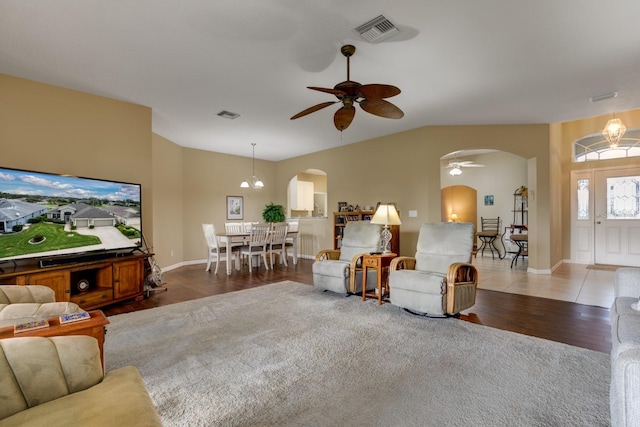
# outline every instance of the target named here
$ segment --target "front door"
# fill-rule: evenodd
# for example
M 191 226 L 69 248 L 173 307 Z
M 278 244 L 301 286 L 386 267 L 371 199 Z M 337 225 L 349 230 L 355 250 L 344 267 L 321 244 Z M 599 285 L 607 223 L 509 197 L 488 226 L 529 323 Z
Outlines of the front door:
M 640 168 L 626 168 L 611 170 L 596 170 L 594 176 L 595 190 L 593 194 L 595 204 L 594 209 L 595 231 L 594 229 L 595 264 L 608 264 L 640 267 Z

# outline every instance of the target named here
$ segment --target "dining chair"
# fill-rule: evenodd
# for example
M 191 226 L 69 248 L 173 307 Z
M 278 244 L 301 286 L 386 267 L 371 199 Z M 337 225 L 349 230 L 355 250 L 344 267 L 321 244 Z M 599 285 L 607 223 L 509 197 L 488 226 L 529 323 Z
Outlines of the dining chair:
M 250 233 L 251 229 L 253 225 L 258 224 L 255 222 L 243 222 L 242 225 L 243 225 L 243 229 L 245 233 Z
M 256 224 L 251 227 L 248 244 L 241 247 L 240 252 L 241 257 L 248 259 L 250 274 L 252 270 L 252 260 L 254 256 L 258 256 L 262 256 L 266 269 L 268 270 L 268 265 L 266 257 L 268 250 L 270 235 L 270 226 L 267 224 Z M 260 258 L 258 257 L 258 268 L 260 265 Z
M 274 267 L 274 253 L 279 255 L 280 263 L 288 267 L 286 256 L 286 243 L 288 228 L 288 224 L 284 222 L 272 224 L 271 234 L 269 241 L 269 253 L 271 268 L 272 270 Z
M 297 235 L 299 227 L 299 219 L 293 219 L 288 221 L 288 229 L 287 236 L 285 242 L 285 259 L 288 255 L 289 249 L 292 249 L 292 254 L 293 264 L 296 265 L 298 256 L 297 239 Z
M 227 253 L 226 247 L 220 245 L 217 237 L 215 233 L 215 228 L 213 224 L 202 223 L 203 232 L 208 246 L 208 256 L 206 270 L 204 271 L 210 271 L 211 263 L 216 262 L 214 274 L 217 274 L 220 261 L 229 262 L 231 258 L 235 263 L 236 270 L 240 270 L 240 260 L 239 253 L 240 255 L 239 247 L 231 247 L 231 253 Z
M 225 225 L 225 231 L 230 234 L 232 233 L 236 234 L 240 234 L 245 233 L 245 231 L 244 226 L 242 222 L 226 222 Z

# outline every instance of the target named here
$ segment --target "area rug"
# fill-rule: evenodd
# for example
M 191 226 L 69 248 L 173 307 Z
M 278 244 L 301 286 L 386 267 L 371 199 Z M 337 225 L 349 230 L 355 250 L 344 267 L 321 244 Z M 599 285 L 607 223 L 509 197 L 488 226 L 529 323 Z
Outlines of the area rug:
M 593 264 L 591 265 L 587 265 L 587 269 L 597 270 L 608 271 L 615 271 L 620 268 L 621 268 L 621 266 L 613 265 L 597 264 Z
M 387 303 L 379 307 L 375 301 L 317 291 L 312 286 L 291 282 L 286 282 L 110 317 L 104 352 L 107 371 L 130 364 L 138 367 L 165 426 L 604 426 L 609 425 L 609 355 L 453 319 L 430 319 L 413 316 Z

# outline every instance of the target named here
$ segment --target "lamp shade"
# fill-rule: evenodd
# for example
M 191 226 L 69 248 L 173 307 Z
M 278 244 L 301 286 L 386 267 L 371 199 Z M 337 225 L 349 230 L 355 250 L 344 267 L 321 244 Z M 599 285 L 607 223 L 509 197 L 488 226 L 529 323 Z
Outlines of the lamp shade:
M 401 225 L 401 221 L 399 217 L 398 213 L 394 205 L 390 204 L 381 204 L 377 209 L 373 217 L 370 222 L 374 224 L 391 225 Z

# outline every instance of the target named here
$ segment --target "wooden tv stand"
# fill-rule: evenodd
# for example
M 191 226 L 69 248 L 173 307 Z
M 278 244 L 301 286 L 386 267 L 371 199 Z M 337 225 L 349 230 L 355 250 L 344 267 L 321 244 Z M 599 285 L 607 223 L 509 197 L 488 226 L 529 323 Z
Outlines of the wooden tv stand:
M 151 254 L 134 254 L 122 256 L 116 256 L 94 261 L 80 262 L 48 267 L 40 267 L 36 264 L 19 265 L 12 268 L 4 267 L 4 271 L 0 274 L 0 284 L 7 285 L 43 285 L 54 289 L 56 301 L 68 301 L 76 303 L 85 310 L 90 310 L 120 301 L 131 299 L 141 300 L 144 296 L 145 261 Z M 88 282 L 88 290 L 84 291 L 79 290 L 78 286 L 79 282 Z

